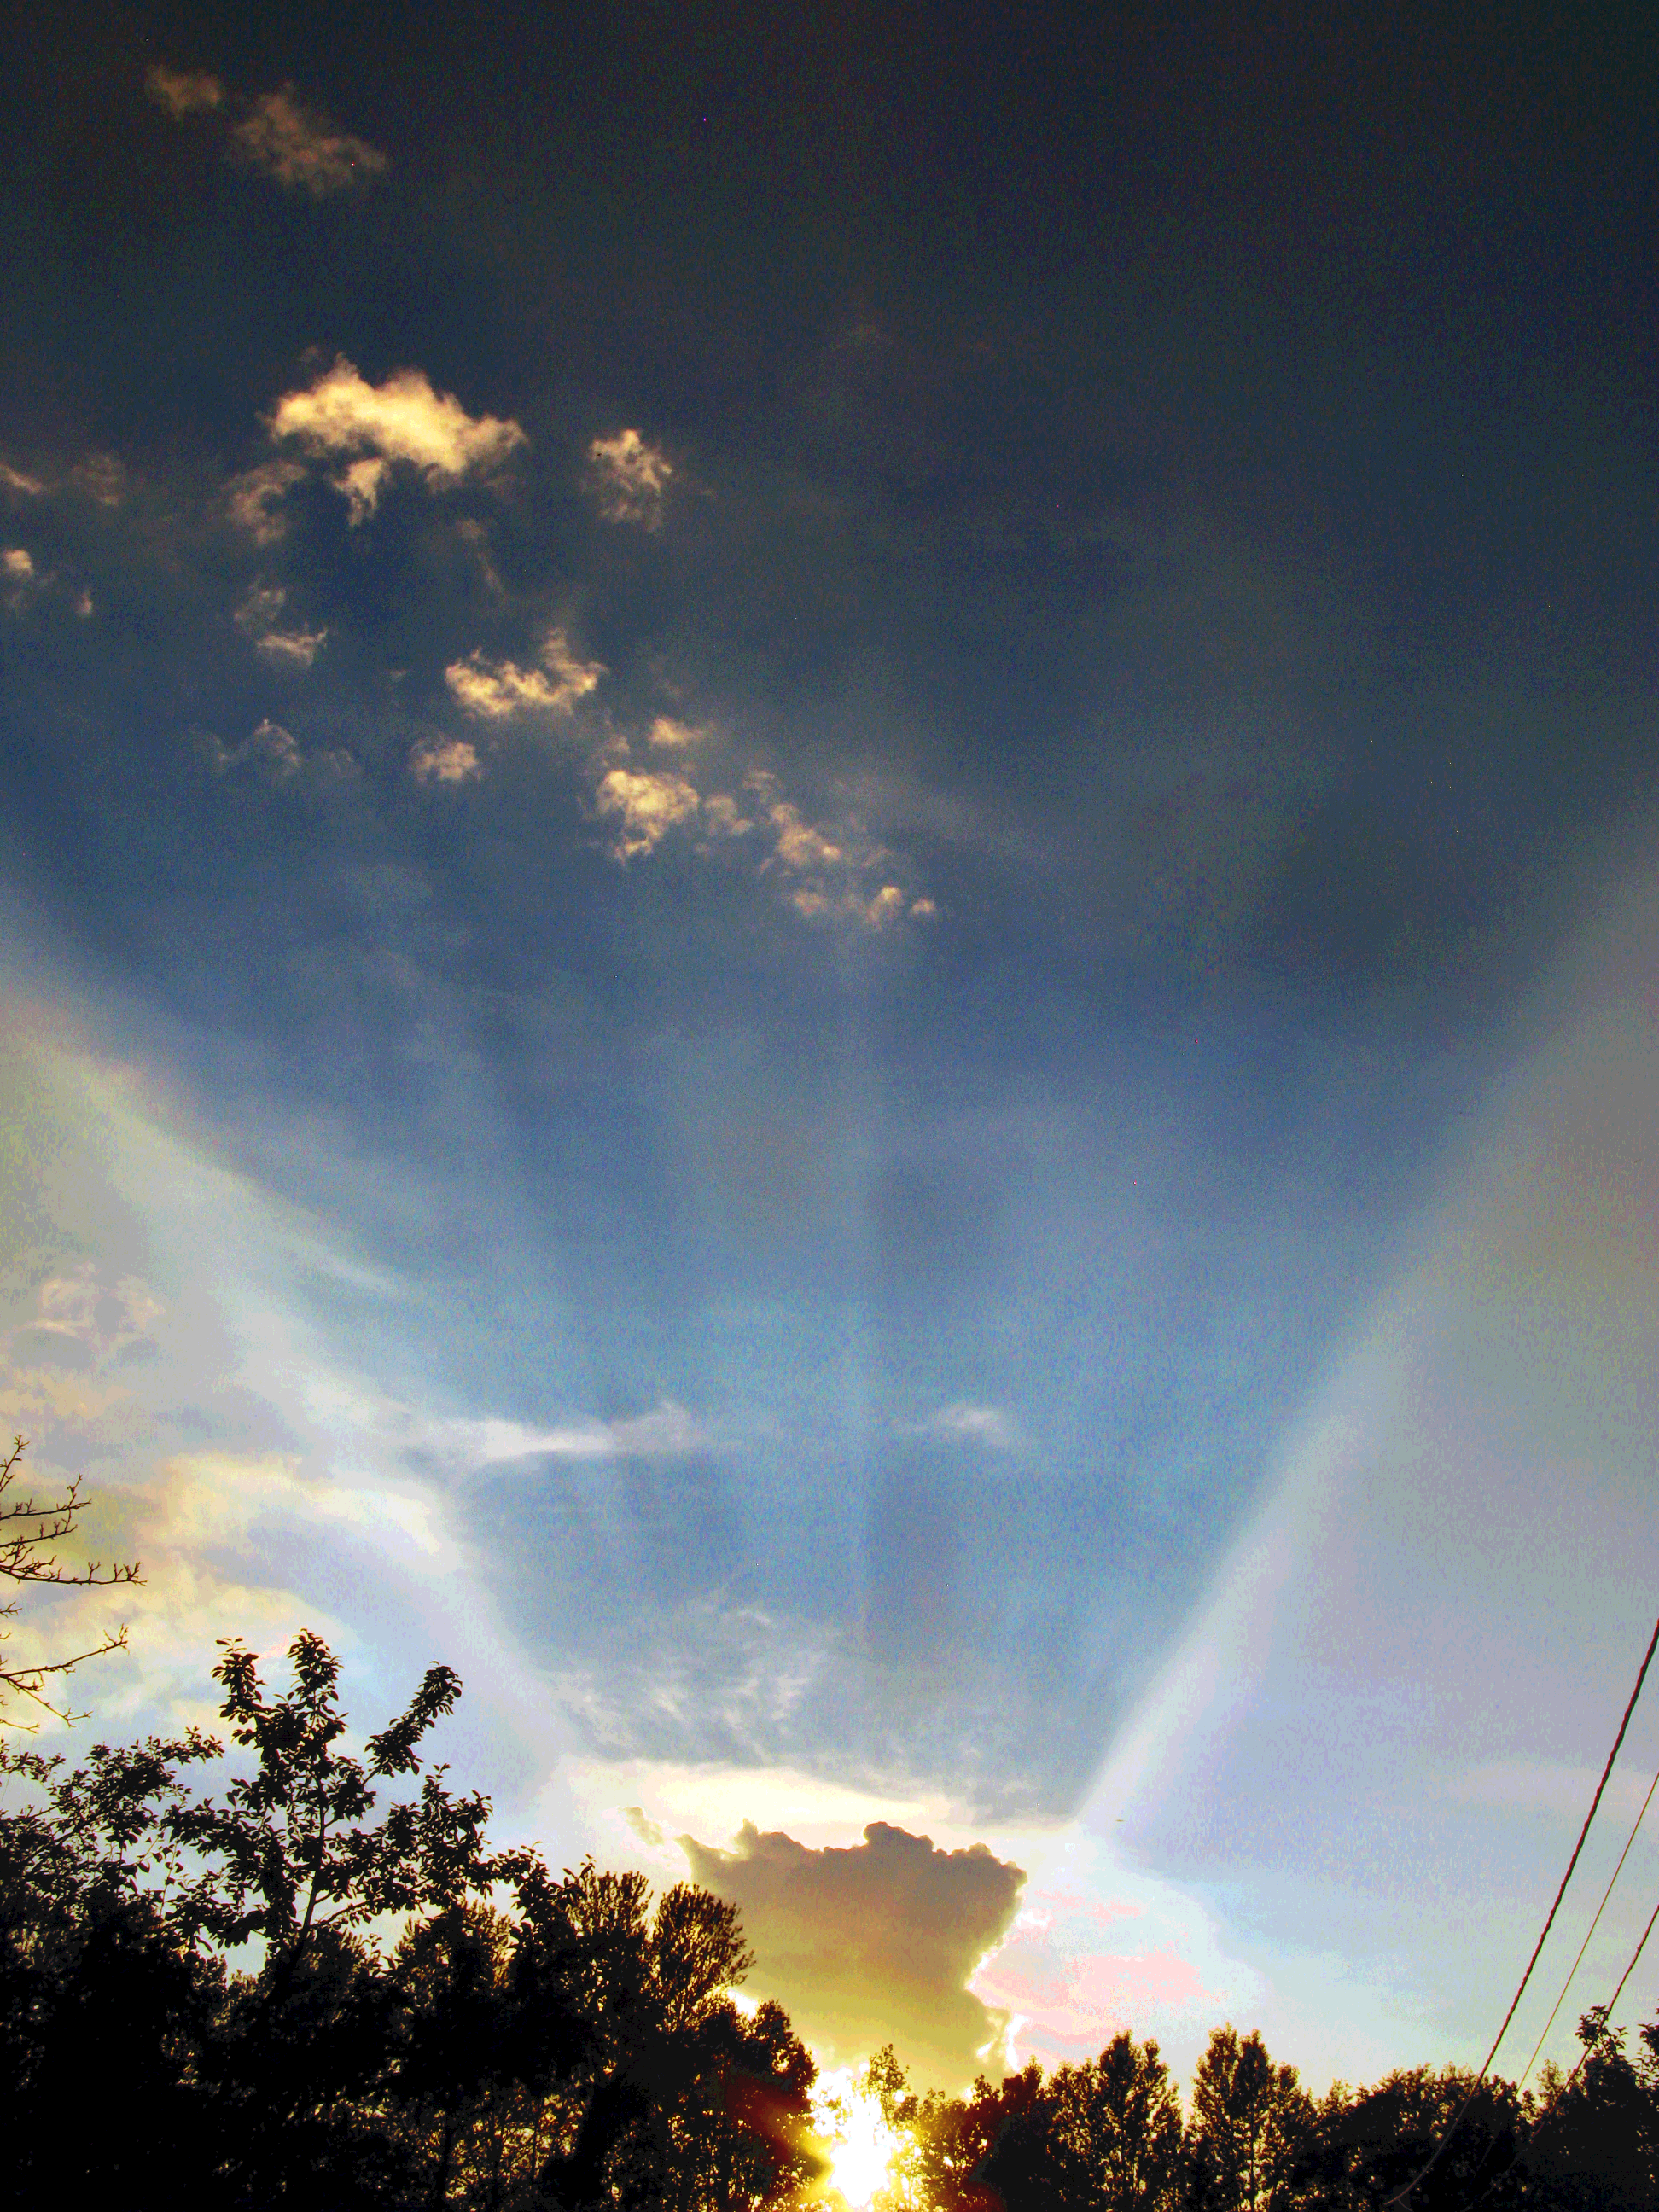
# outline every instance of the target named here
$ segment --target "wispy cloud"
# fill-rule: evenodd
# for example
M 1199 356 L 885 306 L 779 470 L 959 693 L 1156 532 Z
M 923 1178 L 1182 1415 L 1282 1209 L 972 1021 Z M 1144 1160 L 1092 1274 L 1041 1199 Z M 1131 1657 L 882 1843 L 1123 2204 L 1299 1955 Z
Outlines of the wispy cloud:
M 1009 1417 L 994 1406 L 963 1400 L 945 1404 L 918 1421 L 901 1425 L 901 1433 L 946 1440 L 974 1443 L 1002 1452 L 1017 1449 L 1021 1440 L 1018 1429 Z
M 454 394 L 437 392 L 424 373 L 413 368 L 396 371 L 378 386 L 369 383 L 343 355 L 310 386 L 283 395 L 268 423 L 273 441 L 294 440 L 319 459 L 353 457 L 332 482 L 348 501 L 354 525 L 373 514 L 393 465 L 411 465 L 433 489 L 453 485 L 497 465 L 527 439 L 515 420 L 469 416 Z
M 179 121 L 192 114 L 216 112 L 223 106 L 226 94 L 219 78 L 206 71 L 176 71 L 159 64 L 151 67 L 145 76 L 145 88 L 150 98 Z
M 614 522 L 634 524 L 653 531 L 661 527 L 666 490 L 675 471 L 661 450 L 647 442 L 636 428 L 624 428 L 610 438 L 594 438 L 588 449 L 592 470 L 591 483 L 603 518 Z
M 272 460 L 232 479 L 226 490 L 227 506 L 233 521 L 262 546 L 274 544 L 284 535 L 287 525 L 282 504 L 289 491 L 305 478 L 307 472 L 303 464 L 289 460 Z
M 240 744 L 228 748 L 220 738 L 210 736 L 203 743 L 214 769 L 222 775 L 234 771 L 253 772 L 277 783 L 285 782 L 310 769 L 324 779 L 337 781 L 357 774 L 357 763 L 349 750 L 343 748 L 325 748 L 307 754 L 289 728 L 265 717 Z
M 336 130 L 324 116 L 298 102 L 291 85 L 260 97 L 231 136 L 240 155 L 287 188 L 305 191 L 316 199 L 347 189 L 388 170 L 388 156 L 358 137 Z
M 451 663 L 445 670 L 446 684 L 463 711 L 481 720 L 503 720 L 527 710 L 570 714 L 577 702 L 592 693 L 606 672 L 602 663 L 580 661 L 572 651 L 564 630 L 556 628 L 547 634 L 540 653 L 541 666 L 525 669 L 509 659 L 492 660 L 478 648 L 465 659 Z
M 274 665 L 309 669 L 329 635 L 325 626 L 312 631 L 301 628 L 282 628 L 279 619 L 287 597 L 282 586 L 256 586 L 239 607 L 234 620 L 263 659 Z
M 647 1413 L 611 1421 L 588 1420 L 552 1426 L 538 1426 L 496 1418 L 440 1424 L 429 1433 L 430 1444 L 457 1449 L 476 1465 L 504 1464 L 547 1457 L 578 1461 L 684 1457 L 708 1448 L 708 1431 L 678 1402 L 665 1398 Z
M 42 481 L 17 470 L 0 460 L 0 485 L 27 497 L 38 497 L 43 495 L 46 488 Z

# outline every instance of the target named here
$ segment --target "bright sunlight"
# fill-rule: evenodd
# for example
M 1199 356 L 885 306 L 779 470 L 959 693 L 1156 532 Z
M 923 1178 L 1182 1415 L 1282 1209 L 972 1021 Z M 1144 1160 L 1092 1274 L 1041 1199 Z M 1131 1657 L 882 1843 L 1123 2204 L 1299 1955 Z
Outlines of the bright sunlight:
M 893 2161 L 900 2145 L 898 2134 L 885 2118 L 880 2103 L 855 2069 L 847 2066 L 820 2076 L 812 2097 L 813 2120 L 830 2164 L 823 2185 L 825 2198 L 842 2200 L 851 2212 L 865 2212 L 891 2179 Z

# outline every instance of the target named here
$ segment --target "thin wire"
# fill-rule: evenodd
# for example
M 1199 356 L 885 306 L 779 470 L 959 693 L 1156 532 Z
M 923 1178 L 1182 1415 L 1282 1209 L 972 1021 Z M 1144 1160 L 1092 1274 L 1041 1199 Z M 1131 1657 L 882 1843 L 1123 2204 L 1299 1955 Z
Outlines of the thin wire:
M 1659 1626 L 1656 1622 L 1613 1742 L 1571 1857 L 1517 1990 L 1480 2069 L 1462 2103 L 1421 2169 L 1399 2191 L 1385 2200 L 1382 2212 L 1388 2212 L 1407 2198 L 1436 2164 L 1472 2106 L 1519 2005 L 1551 1929 L 1579 1857 L 1622 1743 L 1659 1640 Z
M 1636 1966 L 1656 1922 L 1659 1922 L 1659 1905 L 1656 1905 L 1613 1994 L 1602 2013 L 1603 2024 L 1609 2020 L 1626 1984 Z M 1575 2079 L 1594 2046 L 1587 2043 L 1568 2079 L 1568 2086 Z
M 1594 1934 L 1655 1794 L 1659 1789 L 1659 1771 L 1656 1771 L 1595 1914 L 1550 2015 L 1516 2085 L 1518 2089 L 1523 2087 L 1555 2021 Z

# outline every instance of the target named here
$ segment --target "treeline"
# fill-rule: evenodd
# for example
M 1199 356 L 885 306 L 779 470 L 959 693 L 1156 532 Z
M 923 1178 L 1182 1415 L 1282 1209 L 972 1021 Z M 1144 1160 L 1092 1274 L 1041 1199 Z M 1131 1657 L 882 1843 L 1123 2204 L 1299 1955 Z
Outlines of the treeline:
M 1409 2188 L 1405 2212 L 1651 2212 L 1659 2206 L 1659 2026 L 1643 2028 L 1637 2063 L 1598 2016 L 1582 2023 L 1583 2063 L 1570 2080 L 1548 2069 L 1536 2096 L 1451 2069 L 1399 2071 L 1370 2089 L 1336 2086 L 1319 2102 L 1304 2092 L 1294 2067 L 1273 2063 L 1258 2034 L 1216 2028 L 1196 2069 L 1186 2112 L 1156 2042 L 1121 2033 L 1098 2057 L 1045 2074 L 1035 2063 L 996 2087 L 981 2079 L 969 2100 L 910 2094 L 890 2051 L 873 2061 L 867 2077 L 899 2141 L 892 2186 L 878 2202 L 878 2212 L 1377 2212 Z
M 92 1752 L 84 1765 L 0 1747 L 0 2072 L 8 2106 L 0 2202 L 191 2208 L 623 2208 L 624 2212 L 728 2212 L 805 2204 L 832 2186 L 811 2115 L 814 2063 L 778 2006 L 740 2007 L 731 1995 L 750 1963 L 733 1906 L 689 1884 L 652 1900 L 643 1877 L 582 1868 L 555 1875 L 537 1852 L 491 1849 L 486 1800 L 451 1791 L 443 1767 L 423 1767 L 425 1739 L 460 1691 L 449 1669 L 432 1668 L 408 1710 L 351 1754 L 333 1654 L 308 1632 L 291 1646 L 292 1685 L 274 1695 L 240 1644 L 226 1644 L 216 1672 L 233 1754 L 204 1733 Z M 1255 2036 L 1213 2035 L 1185 2111 L 1156 2045 L 1121 2035 L 1095 2059 L 1045 2075 L 1036 2065 L 964 2099 L 913 2095 L 891 2052 L 878 2054 L 864 2081 L 893 2130 L 886 2212 L 1019 2212 L 1090 2207 L 1140 2212 L 1377 2211 L 1420 2167 L 1469 2088 L 1467 2076 L 1422 2069 L 1314 2102 Z M 1643 2030 L 1637 2059 L 1593 2016 L 1579 2071 L 1523 2097 L 1500 2081 L 1483 2086 L 1412 2202 L 1417 2208 L 1659 2208 L 1659 2027 Z

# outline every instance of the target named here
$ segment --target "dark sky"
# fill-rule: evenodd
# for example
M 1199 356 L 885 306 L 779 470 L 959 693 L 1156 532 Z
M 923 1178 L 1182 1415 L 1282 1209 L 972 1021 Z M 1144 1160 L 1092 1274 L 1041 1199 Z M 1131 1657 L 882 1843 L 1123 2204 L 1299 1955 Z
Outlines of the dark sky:
M 131 1709 L 167 1704 L 221 1633 L 326 1616 L 374 1682 L 447 1636 L 495 1672 L 477 1748 L 514 1817 L 619 1850 L 623 1790 L 651 1832 L 854 1851 L 867 1822 L 931 1822 L 945 1851 L 985 1836 L 1060 1897 L 1152 1917 L 1140 1951 L 1006 1952 L 995 2002 L 1066 2050 L 1129 2010 L 1253 2001 L 1333 2064 L 1479 2042 L 1487 1987 L 1443 1983 L 1376 1842 L 1401 1808 L 1319 1795 L 1387 1707 L 1401 1801 L 1449 1804 L 1433 1849 L 1479 1861 L 1493 1759 L 1566 1759 L 1645 1610 L 1626 1461 L 1647 1401 L 1647 1151 L 1646 879 L 1655 795 L 1655 33 L 1613 10 L 792 11 L 80 10 L 34 22 L 15 64 L 0 326 L 0 872 L 9 1024 L 9 1389 L 43 1467 L 85 1470 L 165 1567 Z M 1596 1635 L 1583 1677 L 1446 1730 L 1429 1680 L 1505 1632 L 1476 1562 L 1567 1482 L 1585 1553 L 1545 1603 Z M 1608 1298 L 1604 1330 L 1546 1319 L 1515 1252 L 1531 1206 L 1577 1300 Z M 1495 1990 L 1557 1840 L 1546 1822 L 1482 1939 Z

